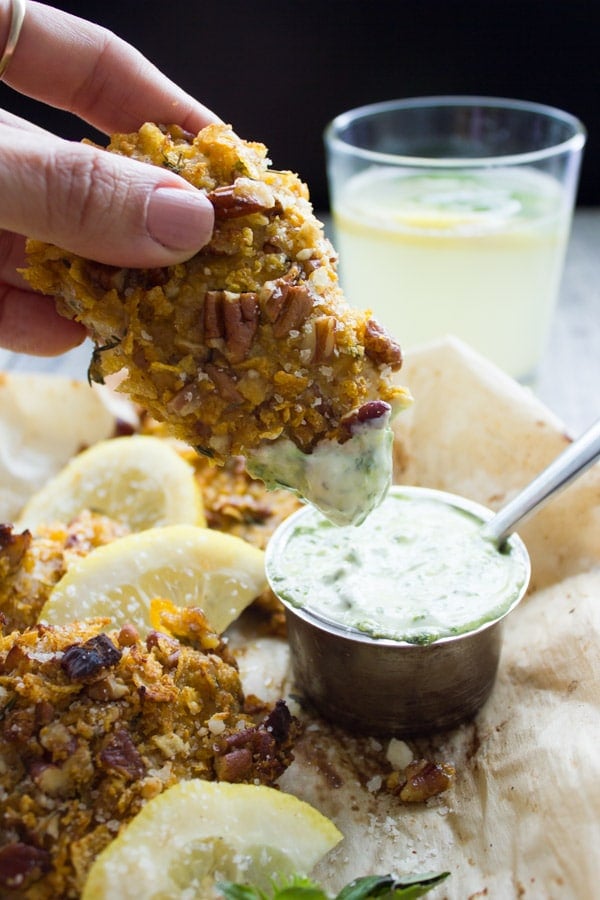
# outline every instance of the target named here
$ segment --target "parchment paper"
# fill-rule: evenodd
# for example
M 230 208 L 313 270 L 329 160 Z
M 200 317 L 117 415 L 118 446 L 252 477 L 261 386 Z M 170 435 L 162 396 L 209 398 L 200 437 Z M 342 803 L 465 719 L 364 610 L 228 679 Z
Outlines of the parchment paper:
M 132 421 L 136 418 L 133 407 L 110 391 L 96 385 L 92 388 L 86 383 L 63 376 L 54 376 L 32 373 L 0 372 L 0 522 L 5 523 L 14 521 L 26 500 L 64 466 L 76 452 L 91 444 L 114 435 L 117 420 L 121 418 Z
M 315 873 L 333 890 L 364 873 L 451 871 L 450 878 L 428 896 L 456 900 L 479 897 L 495 900 L 593 900 L 600 896 L 600 467 L 596 466 L 521 528 L 533 560 L 533 591 L 506 622 L 504 646 L 496 689 L 475 720 L 447 733 L 408 743 L 415 755 L 455 764 L 457 781 L 449 791 L 420 805 L 403 804 L 379 788 L 383 739 L 351 736 L 311 715 L 293 764 L 281 781 L 282 787 L 309 801 L 334 819 L 346 838 Z M 462 493 L 496 509 L 562 451 L 569 440 L 559 420 L 529 393 L 459 342 L 447 340 L 411 353 L 401 375 L 415 397 L 414 407 L 397 421 L 396 480 Z M 279 652 L 271 657 L 271 689 L 276 693 L 272 669 L 278 660 L 284 690 L 295 694 L 288 665 Z M 269 648 L 261 647 L 259 657 L 269 658 Z
M 281 787 L 309 801 L 335 821 L 346 837 L 314 873 L 332 891 L 358 875 L 450 870 L 450 879 L 428 896 L 455 900 L 483 897 L 493 900 L 595 900 L 600 894 L 600 469 L 598 465 L 520 529 L 533 559 L 532 592 L 506 621 L 504 649 L 497 683 L 490 699 L 475 720 L 445 734 L 407 742 L 414 755 L 452 763 L 456 768 L 455 785 L 447 792 L 420 805 L 404 804 L 381 788 L 386 739 L 352 735 L 320 719 L 298 703 L 286 642 L 273 637 L 252 638 L 238 654 L 246 690 L 268 699 L 287 695 L 307 726 L 296 750 L 296 759 L 281 780 Z M 560 421 L 530 394 L 461 343 L 451 339 L 411 352 L 401 375 L 416 399 L 413 408 L 400 416 L 397 426 L 395 480 L 458 492 L 496 509 L 556 456 L 569 440 Z M 82 444 L 107 436 L 114 426 L 114 413 L 105 411 L 105 401 L 73 383 L 52 384 L 49 395 L 37 393 L 41 382 L 0 379 L 0 412 L 10 411 L 26 425 L 4 430 L 0 447 L 0 482 L 14 486 L 0 495 L 0 518 L 5 519 Z M 55 391 L 63 391 L 57 420 Z

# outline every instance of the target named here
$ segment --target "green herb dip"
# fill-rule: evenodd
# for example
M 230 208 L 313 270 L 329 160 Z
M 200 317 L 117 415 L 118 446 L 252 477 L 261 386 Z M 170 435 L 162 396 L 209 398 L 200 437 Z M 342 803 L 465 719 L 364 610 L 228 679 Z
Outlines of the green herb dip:
M 435 496 L 437 492 L 410 493 L 410 489 L 393 487 L 381 505 L 358 527 L 337 527 L 313 509 L 307 507 L 295 515 L 288 531 L 283 524 L 281 535 L 267 551 L 267 573 L 273 590 L 285 601 L 339 625 L 355 629 L 374 637 L 422 644 L 472 630 L 503 615 L 520 596 L 528 580 L 529 569 L 525 554 L 509 544 L 502 552 L 481 534 L 482 518 Z
M 363 521 L 385 496 L 391 483 L 393 434 L 390 424 L 390 413 L 356 427 L 351 438 L 343 444 L 330 440 L 321 441 L 310 454 L 302 453 L 290 440 L 284 439 L 264 443 L 246 461 L 248 472 L 254 477 L 263 480 L 268 488 L 284 487 L 311 503 L 336 525 L 356 525 Z

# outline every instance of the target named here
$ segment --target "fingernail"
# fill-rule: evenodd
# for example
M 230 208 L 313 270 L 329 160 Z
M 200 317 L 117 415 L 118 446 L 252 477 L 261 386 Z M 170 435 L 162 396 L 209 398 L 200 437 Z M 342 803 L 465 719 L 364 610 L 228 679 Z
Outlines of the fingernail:
M 149 199 L 146 215 L 146 226 L 149 234 L 155 241 L 168 248 L 179 251 L 198 250 L 210 240 L 214 222 L 212 206 L 205 196 L 200 191 L 174 188 L 160 187 L 154 190 Z

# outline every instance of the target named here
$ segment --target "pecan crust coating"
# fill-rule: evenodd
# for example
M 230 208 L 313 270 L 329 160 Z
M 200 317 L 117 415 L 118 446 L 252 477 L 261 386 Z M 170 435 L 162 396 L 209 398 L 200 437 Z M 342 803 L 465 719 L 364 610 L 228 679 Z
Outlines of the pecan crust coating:
M 72 561 L 87 554 L 94 548 L 110 542 L 128 533 L 128 528 L 124 525 L 99 514 L 84 510 L 68 524 L 54 523 L 39 527 L 34 536 L 27 531 L 20 533 L 11 525 L 0 525 L 0 612 L 6 632 L 15 629 L 23 629 L 36 624 L 40 612 L 54 586 L 63 575 Z
M 403 361 L 398 343 L 366 313 L 349 308 L 338 283 L 336 255 L 310 205 L 307 188 L 294 173 L 271 169 L 264 145 L 241 140 L 228 125 L 211 124 L 194 137 L 176 127 L 162 127 L 146 123 L 137 133 L 113 135 L 107 150 L 175 170 L 210 198 L 215 210 L 215 228 L 210 243 L 186 263 L 153 270 L 118 269 L 79 258 L 55 246 L 29 241 L 26 277 L 34 288 L 57 297 L 59 312 L 86 324 L 96 344 L 89 375 L 97 380 L 122 369 L 129 373 L 120 387 L 155 418 L 168 424 L 171 432 L 221 464 L 231 455 L 247 455 L 263 441 L 286 437 L 307 453 L 322 439 L 340 439 L 340 421 L 370 400 L 383 400 L 399 410 L 409 399 L 392 377 Z
M 292 761 L 291 748 L 299 726 L 282 702 L 271 709 L 246 707 L 237 669 L 219 637 L 212 633 L 201 611 L 186 610 L 180 621 L 170 623 L 182 639 L 154 631 L 143 641 L 131 625 L 104 635 L 105 619 L 58 627 L 39 626 L 0 638 L 0 893 L 4 899 L 46 900 L 79 896 L 91 861 L 148 800 L 178 781 L 195 777 L 272 784 Z M 195 645 L 183 642 L 185 632 Z M 241 750 L 244 764 L 235 763 Z

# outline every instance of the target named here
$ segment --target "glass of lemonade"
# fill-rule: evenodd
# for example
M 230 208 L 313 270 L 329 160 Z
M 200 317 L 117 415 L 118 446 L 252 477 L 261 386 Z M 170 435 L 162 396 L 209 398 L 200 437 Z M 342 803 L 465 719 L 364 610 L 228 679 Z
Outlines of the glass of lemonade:
M 557 109 L 529 102 L 494 98 L 445 96 L 392 101 L 370 105 L 341 114 L 326 128 L 325 136 L 330 194 L 342 285 L 352 305 L 371 310 L 405 348 L 449 334 L 458 336 L 519 380 L 533 380 L 547 336 L 559 289 L 586 133 L 578 119 Z

